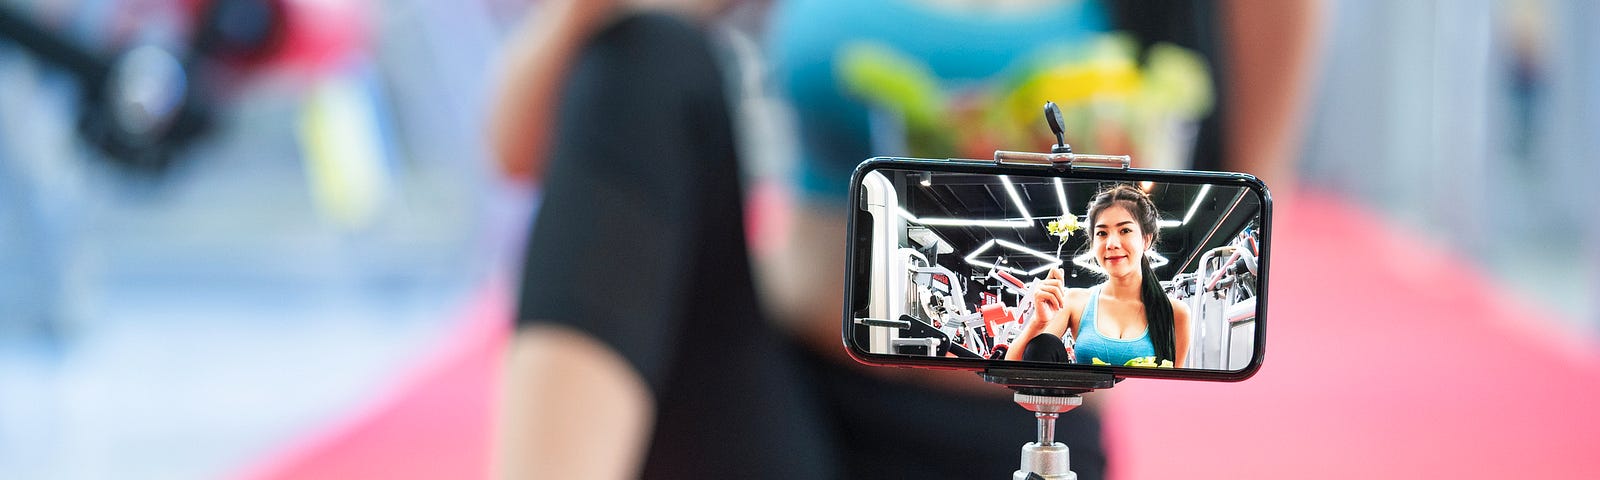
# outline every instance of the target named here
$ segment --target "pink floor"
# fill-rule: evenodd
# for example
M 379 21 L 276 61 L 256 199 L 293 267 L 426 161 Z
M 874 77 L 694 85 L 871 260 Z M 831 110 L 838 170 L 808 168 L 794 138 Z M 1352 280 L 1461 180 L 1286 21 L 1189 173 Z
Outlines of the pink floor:
M 1472 268 L 1334 198 L 1310 193 L 1277 206 L 1266 363 L 1258 376 L 1239 384 L 1134 380 L 1097 395 L 1104 405 L 1115 479 L 1172 478 L 1593 478 L 1600 475 L 1600 359 L 1600 346 L 1591 338 L 1535 327 L 1549 312 L 1503 293 Z M 246 479 L 482 478 L 488 475 L 493 406 L 510 302 L 504 285 L 491 286 L 465 313 L 456 336 L 415 372 L 360 413 L 315 432 L 239 473 Z

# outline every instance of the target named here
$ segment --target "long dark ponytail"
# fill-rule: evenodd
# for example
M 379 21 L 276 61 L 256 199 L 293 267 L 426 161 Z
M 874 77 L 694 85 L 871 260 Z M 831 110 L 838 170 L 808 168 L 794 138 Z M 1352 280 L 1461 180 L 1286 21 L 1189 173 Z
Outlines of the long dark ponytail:
M 1158 280 L 1150 263 L 1149 256 L 1143 258 L 1143 280 L 1141 290 L 1141 300 L 1145 307 L 1148 332 L 1155 350 L 1157 363 L 1166 360 L 1176 361 L 1175 352 L 1175 316 L 1172 306 Z
M 1159 213 L 1147 194 L 1134 186 L 1123 184 L 1099 192 L 1091 201 L 1087 211 L 1089 222 L 1092 226 L 1098 214 L 1109 206 L 1120 205 L 1129 211 L 1139 225 L 1141 233 L 1149 235 L 1151 239 L 1141 260 L 1142 280 L 1140 297 L 1145 309 L 1148 333 L 1155 351 L 1157 364 L 1164 360 L 1176 361 L 1175 350 L 1175 313 L 1151 265 L 1149 253 L 1159 239 Z

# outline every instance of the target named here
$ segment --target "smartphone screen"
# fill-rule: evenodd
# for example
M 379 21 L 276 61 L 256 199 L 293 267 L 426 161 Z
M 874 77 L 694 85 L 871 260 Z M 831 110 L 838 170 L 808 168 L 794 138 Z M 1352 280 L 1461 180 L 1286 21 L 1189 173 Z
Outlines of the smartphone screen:
M 1248 175 L 1143 170 L 1024 168 L 972 162 L 874 159 L 858 169 L 853 191 L 849 293 L 844 333 L 846 345 L 858 359 L 877 364 L 979 369 L 994 367 L 1109 371 L 1118 375 L 1242 379 L 1258 367 L 1262 350 L 1270 199 L 1263 185 Z

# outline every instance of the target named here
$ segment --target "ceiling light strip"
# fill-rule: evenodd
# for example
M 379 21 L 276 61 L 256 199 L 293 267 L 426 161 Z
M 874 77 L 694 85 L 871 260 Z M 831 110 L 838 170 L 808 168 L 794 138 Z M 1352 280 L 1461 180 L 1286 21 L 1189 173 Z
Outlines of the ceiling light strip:
M 1016 188 L 1010 180 L 1008 176 L 1002 175 L 1000 178 L 1009 195 L 1019 210 L 1025 220 L 1031 223 L 1033 218 L 1026 208 Z
M 1063 180 L 1057 176 L 1054 180 L 1054 185 L 1059 204 L 1062 212 L 1062 216 L 1070 215 L 1071 214 L 1065 194 Z
M 1192 217 L 1196 212 L 1201 204 L 1201 202 L 1211 188 L 1211 184 L 1204 184 L 1197 194 L 1191 207 L 1182 221 L 1182 223 L 1188 223 Z

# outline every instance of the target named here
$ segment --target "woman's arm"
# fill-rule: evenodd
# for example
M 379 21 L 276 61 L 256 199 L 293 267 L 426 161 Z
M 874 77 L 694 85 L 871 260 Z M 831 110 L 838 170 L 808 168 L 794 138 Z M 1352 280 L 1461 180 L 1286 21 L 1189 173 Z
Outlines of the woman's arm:
M 490 140 L 496 159 L 506 175 L 519 180 L 538 180 L 543 172 L 545 151 L 551 136 L 553 117 L 559 101 L 561 84 L 565 80 L 570 64 L 584 43 L 616 13 L 621 0 L 547 0 L 531 11 L 507 43 L 495 100 L 491 105 Z
M 1226 122 L 1224 168 L 1251 173 L 1275 186 L 1280 194 L 1292 186 L 1295 174 L 1294 164 L 1305 116 L 1321 32 L 1321 2 L 1314 0 L 1290 0 L 1256 1 L 1234 0 L 1223 3 L 1224 25 L 1228 34 L 1227 45 L 1229 77 L 1224 96 L 1230 110 Z
M 1044 330 L 1045 325 L 1049 321 L 1030 320 L 1024 327 L 1023 331 L 1018 334 L 1014 340 L 1008 345 L 1005 358 L 1007 360 L 1023 360 L 1023 353 L 1028 343 L 1036 336 Z
M 511 340 L 503 382 L 496 458 L 498 479 L 551 478 L 617 479 L 638 478 L 654 417 L 652 396 L 645 382 L 621 356 L 592 337 L 569 328 L 551 325 L 524 326 Z
M 1059 308 L 1046 318 L 1038 319 L 1028 322 L 1024 329 L 1008 347 L 1006 360 L 1022 360 L 1023 353 L 1031 339 L 1041 333 L 1048 333 L 1061 337 L 1065 342 L 1068 331 L 1076 339 L 1079 318 L 1086 302 L 1087 290 L 1078 288 L 1068 288 L 1060 295 L 1062 299 Z
M 513 179 L 537 181 L 542 177 L 546 154 L 554 128 L 554 118 L 561 100 L 561 89 L 576 56 L 593 35 L 623 13 L 641 11 L 659 11 L 680 14 L 699 19 L 709 18 L 726 6 L 725 0 L 545 0 L 529 14 L 508 41 L 501 62 L 503 68 L 491 107 L 490 142 L 495 157 L 503 172 Z
M 1174 316 L 1174 337 L 1175 341 L 1174 364 L 1175 368 L 1184 368 L 1187 354 L 1190 344 L 1190 333 L 1191 329 L 1189 309 L 1184 302 L 1168 298 L 1172 305 Z

